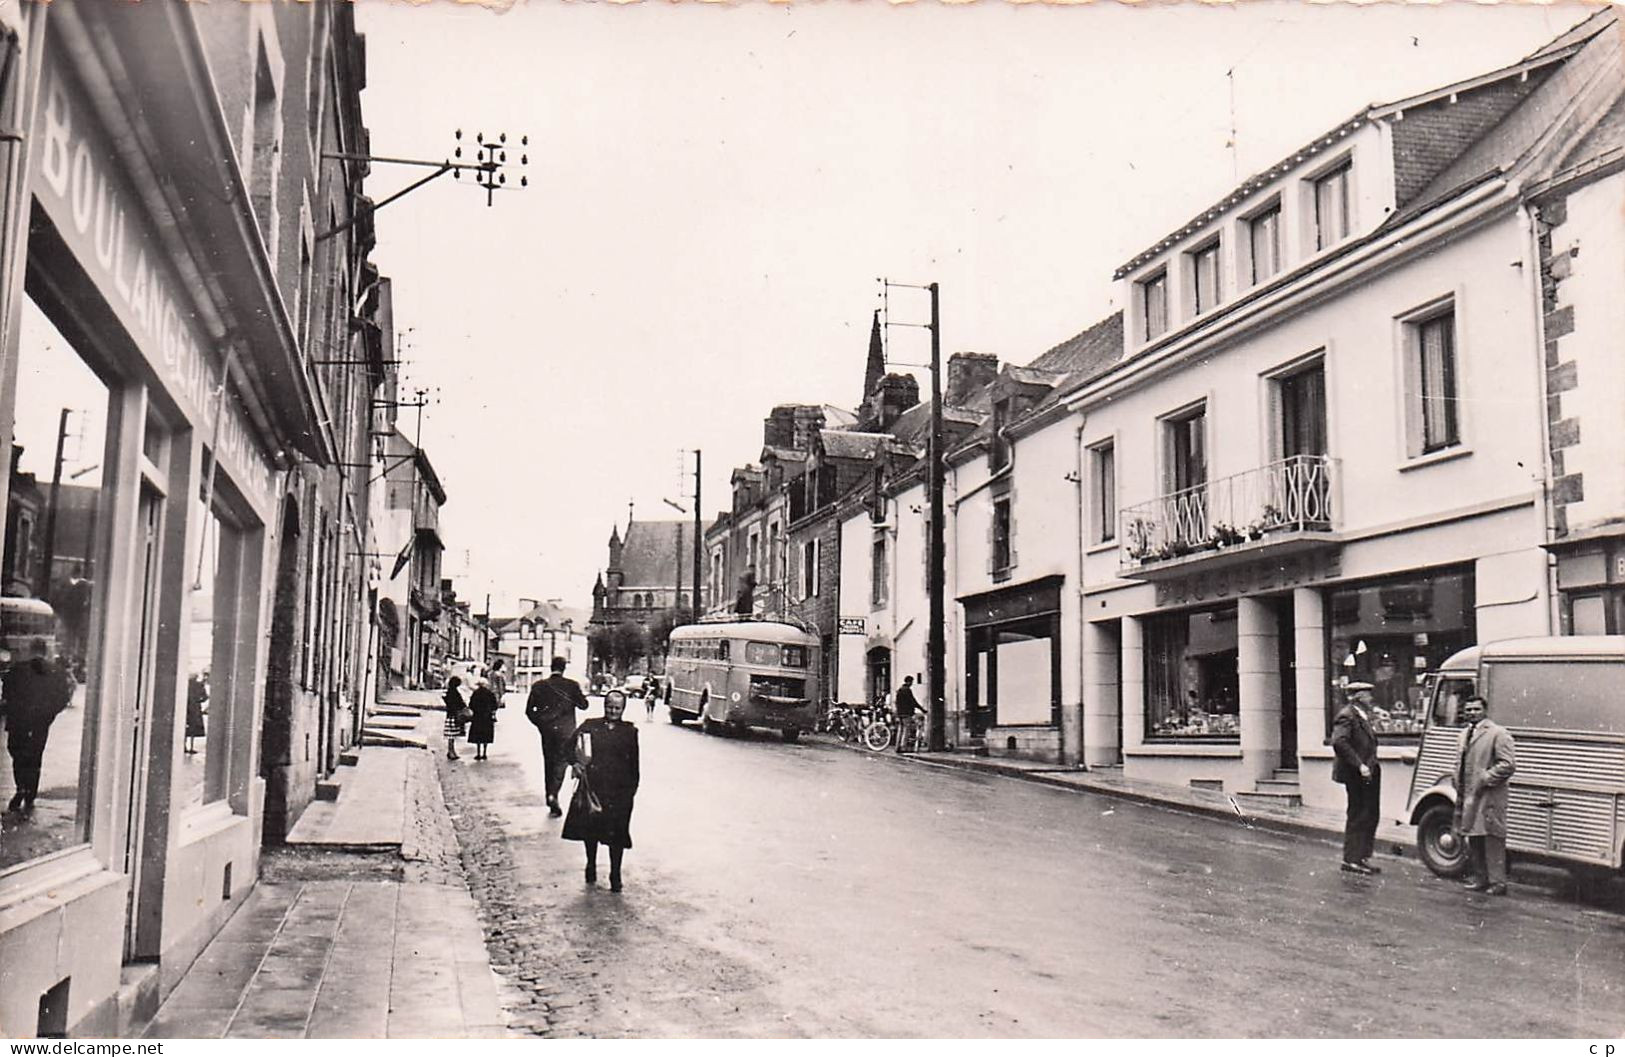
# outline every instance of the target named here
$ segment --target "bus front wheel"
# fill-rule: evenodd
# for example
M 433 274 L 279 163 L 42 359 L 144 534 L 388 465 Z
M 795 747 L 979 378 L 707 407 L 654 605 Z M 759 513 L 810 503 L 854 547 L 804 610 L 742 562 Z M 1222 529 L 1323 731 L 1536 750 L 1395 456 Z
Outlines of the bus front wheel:
M 1454 830 L 1454 805 L 1441 801 L 1429 807 L 1418 822 L 1416 839 L 1419 856 L 1432 873 L 1445 878 L 1455 878 L 1466 874 L 1469 862 L 1468 842 Z
M 798 728 L 786 728 L 781 732 L 782 740 L 786 743 L 794 743 L 799 740 L 801 732 Z

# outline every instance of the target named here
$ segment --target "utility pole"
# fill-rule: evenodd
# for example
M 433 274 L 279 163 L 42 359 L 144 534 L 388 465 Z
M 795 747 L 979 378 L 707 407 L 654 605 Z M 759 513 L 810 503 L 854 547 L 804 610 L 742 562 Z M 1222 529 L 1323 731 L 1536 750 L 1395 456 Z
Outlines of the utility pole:
M 692 564 L 694 597 L 692 607 L 693 616 L 697 620 L 700 614 L 701 574 L 702 561 L 701 472 L 701 451 L 695 448 L 694 488 L 694 532 Z
M 51 576 L 55 558 L 56 528 L 59 495 L 69 415 L 73 410 L 64 406 L 60 412 L 59 423 L 46 518 L 42 573 L 38 593 L 39 597 L 49 600 L 52 593 Z
M 944 752 L 947 745 L 945 735 L 946 710 L 945 547 L 943 430 L 939 301 L 939 285 L 933 282 L 928 285 L 931 302 L 931 411 L 929 459 L 930 534 L 928 544 L 929 574 L 928 650 L 929 718 L 929 751 Z

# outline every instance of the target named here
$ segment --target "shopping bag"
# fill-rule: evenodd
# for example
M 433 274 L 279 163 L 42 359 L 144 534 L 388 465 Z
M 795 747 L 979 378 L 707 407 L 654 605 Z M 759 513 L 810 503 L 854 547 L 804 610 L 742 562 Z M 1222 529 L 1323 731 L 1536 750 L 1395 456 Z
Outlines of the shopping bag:
M 572 811 L 577 811 L 589 817 L 593 817 L 602 813 L 603 809 L 601 802 L 591 788 L 585 774 L 580 776 L 572 800 Z

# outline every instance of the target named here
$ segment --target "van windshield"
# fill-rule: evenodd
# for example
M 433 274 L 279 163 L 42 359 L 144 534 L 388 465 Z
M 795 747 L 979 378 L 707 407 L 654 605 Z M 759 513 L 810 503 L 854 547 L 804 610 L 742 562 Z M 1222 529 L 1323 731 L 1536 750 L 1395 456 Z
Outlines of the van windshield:
M 1439 679 L 1433 702 L 1431 721 L 1432 727 L 1460 727 L 1466 725 L 1461 716 L 1461 704 L 1474 694 L 1474 679 L 1467 677 L 1444 677 Z

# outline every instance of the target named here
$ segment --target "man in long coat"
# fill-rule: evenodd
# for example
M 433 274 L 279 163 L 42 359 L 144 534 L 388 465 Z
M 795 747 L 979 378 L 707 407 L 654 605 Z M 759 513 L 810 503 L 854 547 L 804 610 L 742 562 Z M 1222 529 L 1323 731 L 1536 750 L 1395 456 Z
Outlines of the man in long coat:
M 4 673 L 2 690 L 7 728 L 7 748 L 12 761 L 16 792 L 6 808 L 12 812 L 31 812 L 37 796 L 49 730 L 55 719 L 70 703 L 73 691 L 73 681 L 49 655 L 49 645 L 44 638 L 33 640 L 30 658 Z
M 1369 861 L 1373 853 L 1381 799 L 1381 774 L 1377 751 L 1378 742 L 1369 720 L 1371 697 L 1369 684 L 1350 684 L 1348 703 L 1341 708 L 1334 719 L 1331 741 L 1335 756 L 1332 772 L 1333 780 L 1346 786 L 1347 804 L 1342 871 L 1360 874 L 1376 874 L 1382 869 Z
M 1471 890 L 1506 895 L 1506 820 L 1509 794 L 1508 781 L 1515 771 L 1515 746 L 1510 733 L 1486 717 L 1486 703 L 1482 697 L 1471 697 L 1463 703 L 1463 716 L 1468 723 L 1457 782 L 1458 798 L 1455 830 L 1468 837 L 1472 865 L 1465 883 Z
M 546 796 L 551 815 L 556 817 L 562 814 L 558 796 L 570 758 L 570 745 L 576 730 L 575 710 L 587 710 L 588 702 L 579 685 L 564 675 L 566 659 L 554 656 L 551 665 L 552 674 L 548 679 L 539 681 L 531 687 L 527 701 L 526 716 L 539 730 L 543 749 Z

